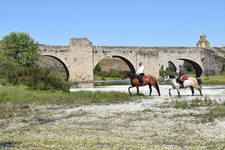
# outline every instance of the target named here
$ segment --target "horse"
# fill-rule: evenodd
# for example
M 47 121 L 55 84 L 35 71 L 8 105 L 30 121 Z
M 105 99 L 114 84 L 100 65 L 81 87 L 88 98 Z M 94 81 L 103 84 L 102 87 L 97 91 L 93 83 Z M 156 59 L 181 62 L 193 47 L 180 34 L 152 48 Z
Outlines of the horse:
M 137 89 L 137 94 L 139 94 L 139 86 L 140 88 L 139 76 L 130 72 L 126 71 L 124 71 L 123 78 L 122 78 L 123 80 L 128 77 L 129 77 L 131 82 L 131 86 L 128 89 L 129 94 L 132 95 L 130 91 L 130 88 L 136 87 Z M 150 75 L 147 75 L 143 77 L 143 86 L 148 85 L 149 85 L 150 92 L 149 96 L 151 96 L 152 90 L 152 86 L 156 88 L 157 91 L 159 96 L 160 96 L 160 92 L 158 84 L 156 78 Z
M 186 88 L 190 87 L 192 92 L 192 97 L 194 94 L 194 88 L 199 91 L 201 96 L 202 96 L 202 92 L 201 91 L 202 87 L 202 83 L 201 79 L 196 79 L 192 77 L 188 77 L 188 79 L 183 81 L 184 88 Z M 172 84 L 172 88 L 169 89 L 169 95 L 171 96 L 171 92 L 170 91 L 173 89 L 177 89 L 178 95 L 180 98 L 180 91 L 179 91 L 181 87 L 180 88 L 180 84 L 176 82 L 176 77 L 173 75 L 165 75 L 164 78 L 164 84 L 169 80 L 170 80 Z

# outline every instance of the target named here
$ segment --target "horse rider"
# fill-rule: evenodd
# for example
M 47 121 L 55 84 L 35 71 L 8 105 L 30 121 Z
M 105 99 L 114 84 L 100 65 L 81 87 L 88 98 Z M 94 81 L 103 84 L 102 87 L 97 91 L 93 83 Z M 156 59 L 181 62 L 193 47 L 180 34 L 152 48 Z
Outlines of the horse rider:
M 183 65 L 181 64 L 179 64 L 179 73 L 177 78 L 177 82 L 180 82 L 181 86 L 180 89 L 182 87 L 183 88 L 184 87 L 183 82 L 184 76 L 184 72 Z
M 140 62 L 139 65 L 139 67 L 136 73 L 139 77 L 141 86 L 143 86 L 143 76 L 145 75 L 144 72 L 144 65 L 143 67 L 142 62 Z

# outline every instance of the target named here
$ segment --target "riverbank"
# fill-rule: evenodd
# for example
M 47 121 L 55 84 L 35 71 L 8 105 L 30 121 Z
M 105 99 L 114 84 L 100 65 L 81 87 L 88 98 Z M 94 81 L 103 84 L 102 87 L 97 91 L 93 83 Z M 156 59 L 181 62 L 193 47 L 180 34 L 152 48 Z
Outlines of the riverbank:
M 151 97 L 147 96 L 137 97 L 131 101 L 122 101 L 112 104 L 95 104 L 74 106 L 66 104 L 64 105 L 55 105 L 51 104 L 47 105 L 36 104 L 32 105 L 32 108 L 26 116 L 20 116 L 4 119 L 0 119 L 0 145 L 7 146 L 10 148 L 23 149 L 174 149 L 225 149 L 225 138 L 224 134 L 225 130 L 225 120 L 224 116 L 216 115 L 216 108 L 223 110 L 225 99 L 225 86 L 203 86 L 203 96 L 199 96 L 198 90 L 192 97 L 190 89 L 181 89 L 181 98 L 178 98 L 176 91 L 172 91 L 172 98 L 168 94 L 168 90 L 172 85 L 160 85 L 161 96 L 157 96 L 157 91 L 153 88 L 153 92 Z M 113 91 L 122 92 L 127 92 L 128 85 L 123 86 L 114 86 L 85 89 L 73 89 L 82 94 L 83 91 L 96 93 L 100 91 L 105 92 Z M 142 95 L 148 95 L 149 91 L 148 86 L 139 88 Z M 136 92 L 136 88 L 132 88 L 132 93 Z M 100 97 L 104 99 L 105 94 Z M 76 93 L 74 90 L 71 94 Z
M 100 91 L 94 93 L 90 91 L 73 92 L 69 93 L 60 91 L 44 91 L 32 90 L 28 90 L 26 86 L 10 86 L 12 85 L 4 86 L 0 85 L 0 118 L 11 118 L 25 115 L 31 111 L 35 105 L 61 105 L 66 107 L 68 106 L 73 107 L 77 107 L 81 105 L 102 104 L 117 103 L 122 101 L 126 101 L 133 100 L 136 96 L 132 97 L 127 93 L 123 93 L 115 91 L 102 92 Z
M 209 84 L 214 85 L 212 84 L 217 85 L 225 85 L 225 74 L 220 74 L 222 75 L 212 76 L 204 77 L 202 80 L 202 84 L 206 84 L 205 85 Z M 94 79 L 95 82 L 100 81 L 111 81 L 118 80 L 122 80 L 122 75 L 121 78 L 114 78 L 108 77 L 104 77 L 104 80 L 101 79 L 103 78 L 99 76 L 95 76 Z M 159 83 L 163 83 L 163 77 L 160 77 L 159 79 Z M 191 74 L 186 75 L 189 77 L 194 77 L 195 79 L 195 75 Z M 128 77 L 127 79 L 129 79 Z
M 203 84 L 218 84 L 225 85 L 225 74 L 224 74 L 217 76 L 213 76 L 205 77 L 203 81 Z

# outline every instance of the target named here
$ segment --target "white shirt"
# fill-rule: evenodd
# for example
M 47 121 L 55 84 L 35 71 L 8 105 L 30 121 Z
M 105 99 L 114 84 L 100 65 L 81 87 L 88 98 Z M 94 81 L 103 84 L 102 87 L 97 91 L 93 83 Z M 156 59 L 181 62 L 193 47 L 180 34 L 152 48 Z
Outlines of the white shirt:
M 144 66 L 142 64 L 138 69 L 136 73 L 141 73 L 139 74 L 144 73 Z

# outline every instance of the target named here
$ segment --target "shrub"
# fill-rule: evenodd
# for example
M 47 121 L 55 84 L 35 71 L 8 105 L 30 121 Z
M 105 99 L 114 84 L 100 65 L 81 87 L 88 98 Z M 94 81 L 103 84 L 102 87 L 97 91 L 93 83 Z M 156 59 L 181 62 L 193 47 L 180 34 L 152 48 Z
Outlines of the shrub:
M 69 92 L 70 87 L 70 83 L 61 78 L 50 69 L 48 68 L 42 68 L 38 66 L 28 67 L 20 67 L 12 61 L 3 59 L 1 60 L 0 61 L 0 71 L 1 83 L 2 83 L 6 84 L 7 82 L 12 84 L 15 85 L 22 84 L 26 85 L 30 88 L 28 89 L 39 90 L 59 90 L 67 92 Z
M 69 92 L 70 86 L 70 84 L 66 81 L 56 75 L 55 73 L 51 72 L 51 69 L 47 68 L 47 69 L 36 66 L 34 67 L 28 67 L 22 68 L 18 70 L 17 74 L 20 74 L 19 78 L 25 81 L 24 83 L 32 89 L 37 90 L 61 90 L 67 92 Z M 26 79 L 24 78 L 27 77 Z
M 101 68 L 100 64 L 97 64 L 93 71 L 95 77 L 96 76 L 102 76 L 102 80 L 105 80 L 106 77 L 115 78 L 121 78 L 123 74 L 123 71 L 121 70 L 114 69 L 110 69 L 110 71 L 103 71 Z
M 99 75 L 102 71 L 100 64 L 98 63 L 94 69 L 93 71 L 94 75 Z

